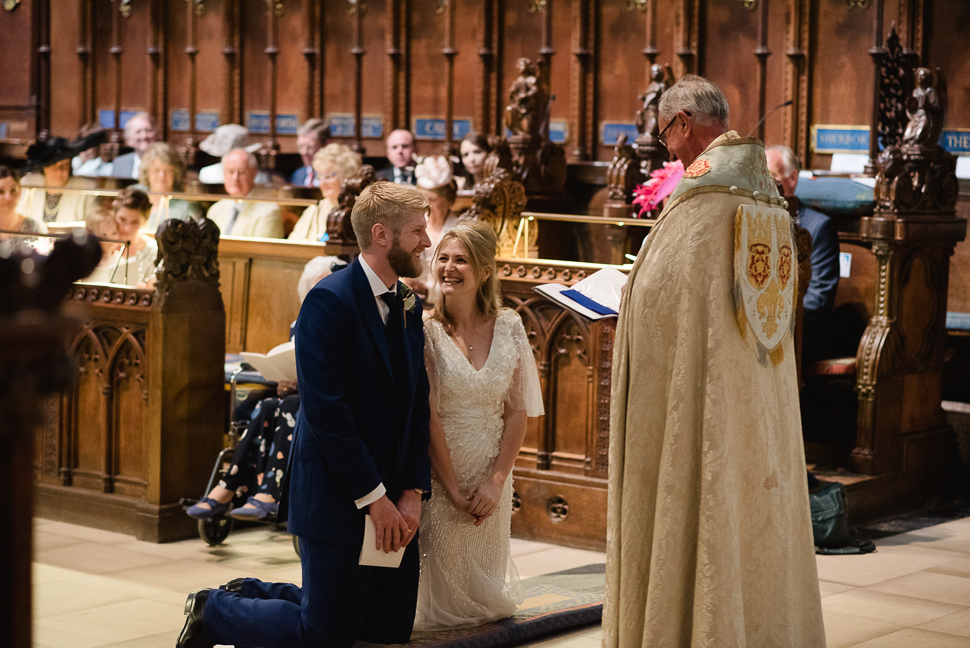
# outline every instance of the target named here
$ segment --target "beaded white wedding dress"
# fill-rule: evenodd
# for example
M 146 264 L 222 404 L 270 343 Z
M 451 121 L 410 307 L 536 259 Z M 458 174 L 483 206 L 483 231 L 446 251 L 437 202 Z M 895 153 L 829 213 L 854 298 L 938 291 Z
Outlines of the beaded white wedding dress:
M 491 348 L 485 365 L 477 372 L 439 322 L 429 319 L 425 321 L 427 369 L 431 386 L 431 407 L 437 410 L 443 426 L 454 470 L 462 491 L 468 493 L 489 475 L 498 454 L 504 429 L 504 409 L 507 402 L 512 409 L 526 410 L 528 417 L 543 414 L 541 391 L 533 354 L 520 316 L 512 310 L 502 309 L 496 319 Z M 432 477 L 432 497 L 423 504 L 420 540 L 421 568 L 415 630 L 480 624 L 512 615 L 523 598 L 517 572 L 510 555 L 510 526 L 512 507 L 512 476 L 506 480 L 498 508 L 477 528 L 470 514 L 455 509 L 439 482 Z

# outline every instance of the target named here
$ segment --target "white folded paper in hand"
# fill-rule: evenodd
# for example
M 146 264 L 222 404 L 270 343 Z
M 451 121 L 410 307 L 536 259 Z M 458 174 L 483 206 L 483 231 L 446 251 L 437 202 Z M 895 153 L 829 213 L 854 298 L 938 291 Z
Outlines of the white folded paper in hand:
M 533 289 L 553 301 L 592 320 L 596 320 L 616 316 L 619 310 L 623 289 L 628 279 L 628 275 L 614 268 L 603 268 L 570 287 L 557 283 L 542 284 Z
M 293 340 L 274 347 L 268 354 L 245 352 L 240 354 L 246 362 L 252 365 L 265 379 L 276 382 L 285 381 L 293 382 L 297 380 L 297 376 L 295 352 L 295 344 Z
M 359 564 L 363 566 L 369 566 L 393 568 L 398 568 L 405 552 L 404 548 L 396 552 L 385 553 L 382 549 L 376 549 L 376 532 L 374 523 L 370 515 L 365 515 L 365 521 L 364 538 L 359 561 Z

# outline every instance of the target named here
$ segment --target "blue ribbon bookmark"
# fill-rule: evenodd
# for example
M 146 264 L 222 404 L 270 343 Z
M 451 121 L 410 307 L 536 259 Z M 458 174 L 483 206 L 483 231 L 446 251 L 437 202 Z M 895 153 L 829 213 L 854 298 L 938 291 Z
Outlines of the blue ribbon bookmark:
M 617 311 L 611 309 L 601 304 L 573 289 L 562 290 L 560 294 L 570 298 L 574 301 L 600 315 L 618 315 Z

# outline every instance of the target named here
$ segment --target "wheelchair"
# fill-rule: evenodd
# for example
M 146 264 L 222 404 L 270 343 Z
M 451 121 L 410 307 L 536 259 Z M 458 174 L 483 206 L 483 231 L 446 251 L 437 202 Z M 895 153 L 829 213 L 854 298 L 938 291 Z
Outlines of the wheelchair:
M 242 364 L 227 371 L 226 380 L 229 404 L 227 418 L 227 434 L 229 438 L 229 444 L 221 450 L 217 457 L 204 492 L 208 494 L 229 471 L 233 455 L 243 434 L 250 424 L 250 418 L 239 418 L 237 410 L 241 400 L 246 400 L 245 394 L 257 395 L 261 398 L 272 397 L 276 392 L 277 383 L 264 379 L 259 373 Z M 198 531 L 200 538 L 210 546 L 218 546 L 226 540 L 232 531 L 235 520 L 226 514 L 218 514 L 207 520 L 198 520 Z M 286 523 L 277 523 L 274 518 L 245 523 L 249 524 L 270 524 L 281 530 L 286 531 Z M 184 498 L 179 502 L 185 510 L 197 503 L 198 499 Z M 232 502 L 232 508 L 243 505 L 247 498 L 235 496 Z M 299 557 L 300 553 L 297 536 L 292 536 L 294 549 Z

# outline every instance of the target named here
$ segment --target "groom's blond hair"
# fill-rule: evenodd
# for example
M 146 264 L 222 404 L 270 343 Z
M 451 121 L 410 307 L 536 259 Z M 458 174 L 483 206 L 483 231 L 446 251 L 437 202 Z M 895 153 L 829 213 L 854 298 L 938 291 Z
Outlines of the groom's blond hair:
M 373 243 L 372 230 L 374 225 L 380 223 L 395 233 L 399 233 L 410 215 L 416 211 L 426 215 L 430 210 L 429 204 L 417 189 L 408 185 L 401 185 L 386 181 L 378 181 L 365 188 L 357 198 L 351 213 L 351 221 L 358 245 L 364 251 Z

